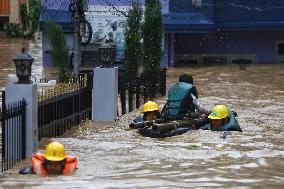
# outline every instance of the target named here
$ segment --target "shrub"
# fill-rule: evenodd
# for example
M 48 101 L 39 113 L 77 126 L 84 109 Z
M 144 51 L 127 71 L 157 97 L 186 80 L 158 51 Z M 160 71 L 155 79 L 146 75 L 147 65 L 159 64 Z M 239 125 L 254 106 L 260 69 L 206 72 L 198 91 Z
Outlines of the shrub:
M 126 82 L 133 81 L 138 74 L 138 67 L 141 62 L 142 54 L 142 46 L 141 42 L 142 38 L 141 33 L 141 21 L 143 12 L 140 4 L 139 1 L 135 0 L 137 1 L 133 1 L 132 6 L 129 12 L 127 20 L 127 28 L 125 32 L 126 41 L 125 46 L 125 78 Z
M 3 27 L 3 28 L 6 32 L 7 37 L 21 37 L 23 36 L 23 32 L 21 28 L 19 27 L 20 26 L 14 23 L 5 23 Z
M 68 67 L 68 50 L 64 35 L 62 28 L 58 24 L 51 20 L 47 20 L 45 23 L 44 28 L 44 37 L 46 37 L 50 45 L 51 49 L 50 48 L 51 57 L 53 65 L 57 67 L 58 68 L 58 72 L 56 73 L 58 77 L 60 82 L 65 82 L 69 80 L 71 76 L 71 72 Z

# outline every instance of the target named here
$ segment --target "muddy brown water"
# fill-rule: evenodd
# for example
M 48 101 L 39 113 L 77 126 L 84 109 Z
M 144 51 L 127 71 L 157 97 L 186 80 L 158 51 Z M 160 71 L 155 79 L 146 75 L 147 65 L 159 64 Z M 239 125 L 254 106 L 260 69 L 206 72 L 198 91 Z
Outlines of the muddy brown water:
M 15 74 L 15 66 L 13 62 L 13 58 L 15 58 L 16 54 L 21 52 L 22 47 L 23 48 L 35 59 L 32 65 L 32 75 L 33 77 L 38 76 L 43 76 L 44 74 L 42 64 L 42 45 L 40 40 L 40 36 L 38 34 L 37 36 L 34 40 L 30 41 L 21 38 L 11 39 L 6 38 L 3 32 L 0 32 L 0 70 L 1 68 L 0 75 L 0 90 L 1 88 L 2 90 L 5 85 L 7 78 L 8 74 Z
M 39 177 L 35 175 L 18 175 L 19 168 L 29 165 L 30 160 L 23 161 L 11 169 L 5 172 L 5 177 L 0 179 L 0 188 L 142 188 L 253 188 L 283 188 L 284 184 L 284 104 L 284 64 L 276 64 L 274 65 L 249 65 L 246 70 L 239 70 L 237 65 L 229 65 L 205 67 L 177 68 L 170 68 L 168 72 L 168 86 L 173 85 L 181 73 L 189 73 L 193 75 L 195 84 L 199 92 L 199 99 L 208 108 L 216 104 L 227 104 L 231 110 L 235 110 L 238 114 L 238 121 L 244 132 L 234 132 L 225 139 L 220 138 L 223 132 L 202 131 L 204 130 L 190 131 L 182 135 L 161 139 L 148 138 L 141 136 L 132 130 L 128 130 L 128 122 L 139 114 L 138 110 L 120 117 L 116 123 L 108 122 L 102 123 L 90 121 L 74 128 L 58 138 L 44 139 L 39 143 L 41 152 L 49 141 L 59 141 L 66 145 L 67 153 L 78 157 L 78 170 L 74 176 L 61 176 Z M 1 73 L 0 80 L 2 86 L 5 75 L 13 68 L 9 63 L 1 64 Z M 158 101 L 161 107 L 165 102 L 166 98 L 159 98 Z M 37 43 L 34 50 L 39 52 L 41 47 Z M 16 44 L 12 44 L 13 49 L 19 48 Z M 4 46 L 0 46 L 1 57 Z M 31 45 L 25 41 L 25 45 Z

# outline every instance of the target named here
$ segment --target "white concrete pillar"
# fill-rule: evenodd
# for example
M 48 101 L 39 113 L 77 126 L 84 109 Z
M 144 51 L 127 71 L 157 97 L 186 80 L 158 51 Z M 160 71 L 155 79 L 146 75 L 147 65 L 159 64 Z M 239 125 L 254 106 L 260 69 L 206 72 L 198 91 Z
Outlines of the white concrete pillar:
M 12 23 L 19 24 L 20 22 L 20 1 L 18 0 L 10 0 L 10 11 L 9 22 Z
M 92 115 L 92 119 L 95 121 L 115 121 L 117 117 L 118 94 L 118 68 L 95 68 L 94 70 L 93 85 Z
M 25 99 L 27 103 L 26 110 L 26 158 L 30 158 L 31 157 L 33 153 L 37 152 L 38 146 L 38 114 L 37 116 L 38 110 L 37 88 L 37 84 L 7 84 L 5 88 L 5 99 L 6 105 Z

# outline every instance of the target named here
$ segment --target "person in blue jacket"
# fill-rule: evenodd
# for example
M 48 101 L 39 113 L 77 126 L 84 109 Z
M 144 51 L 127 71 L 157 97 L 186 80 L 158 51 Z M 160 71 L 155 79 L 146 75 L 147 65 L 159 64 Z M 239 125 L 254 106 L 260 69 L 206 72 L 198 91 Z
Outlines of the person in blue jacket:
M 160 115 L 160 110 L 158 104 L 152 101 L 150 101 L 146 102 L 143 106 L 143 110 L 142 113 L 144 114 L 140 115 L 133 120 L 134 123 L 145 121 L 153 121 L 158 119 Z
M 166 119 L 175 120 L 182 119 L 186 117 L 192 117 L 193 113 L 197 111 L 201 114 L 199 115 L 204 114 L 209 115 L 210 111 L 205 108 L 197 101 L 198 95 L 197 89 L 196 88 L 193 84 L 193 79 L 191 75 L 186 74 L 182 74 L 179 78 L 179 82 L 178 82 L 168 90 L 168 98 L 167 102 L 162 111 L 162 117 Z
M 224 105 L 217 105 L 213 107 L 209 116 L 208 116 L 210 123 L 200 128 L 205 130 L 207 129 L 215 131 L 238 131 L 242 132 L 242 131 L 235 117 L 236 116 L 236 112 L 232 111 L 229 111 L 228 107 Z

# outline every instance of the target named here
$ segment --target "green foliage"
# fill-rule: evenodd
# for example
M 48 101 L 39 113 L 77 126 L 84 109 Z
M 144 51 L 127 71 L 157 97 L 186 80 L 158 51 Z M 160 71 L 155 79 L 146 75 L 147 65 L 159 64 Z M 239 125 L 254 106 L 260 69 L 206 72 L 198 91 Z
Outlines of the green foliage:
M 41 1 L 39 0 L 28 0 L 27 6 L 26 4 L 21 4 L 20 7 L 20 16 L 22 25 L 22 29 L 19 25 L 12 23 L 5 23 L 3 29 L 7 31 L 7 36 L 10 37 L 33 37 L 35 32 L 38 30 L 40 13 Z M 24 34 L 24 31 L 28 32 Z
M 27 15 L 28 19 L 28 29 L 31 35 L 33 36 L 36 31 L 38 30 L 39 24 L 40 11 L 41 5 L 41 1 L 39 0 L 29 0 L 28 3 Z
M 71 76 L 71 72 L 68 67 L 68 50 L 62 29 L 60 25 L 51 20 L 47 20 L 45 23 L 44 28 L 44 35 L 47 39 L 49 43 L 50 47 L 50 51 L 52 62 L 54 66 L 58 67 L 58 70 L 57 75 L 59 79 L 60 82 L 66 82 Z
M 14 23 L 8 23 L 8 22 L 4 24 L 3 28 L 6 32 L 7 37 L 21 37 L 23 36 L 23 32 L 21 28 L 19 27 L 20 26 Z
M 25 30 L 27 29 L 28 20 L 27 9 L 27 5 L 25 4 L 21 4 L 20 7 L 20 16 L 22 25 L 22 29 Z
M 145 3 L 146 8 L 145 9 L 145 21 L 143 27 L 143 54 L 144 76 L 146 80 L 146 86 L 146 95 L 153 99 L 155 93 L 154 88 L 155 90 L 155 84 L 157 81 L 157 77 L 159 70 L 162 51 L 161 46 L 163 31 L 162 19 L 161 12 L 161 4 L 159 0 L 146 0 Z
M 138 67 L 141 61 L 140 61 L 142 57 L 142 51 L 141 38 L 142 40 L 141 31 L 141 21 L 143 12 L 142 11 L 141 4 L 136 0 L 132 2 L 132 6 L 129 12 L 127 20 L 127 28 L 125 32 L 125 38 L 126 36 L 125 43 L 125 76 L 126 82 L 133 81 L 138 74 Z
M 159 70 L 161 55 L 161 46 L 163 29 L 161 11 L 161 6 L 160 1 L 156 0 L 146 0 L 145 21 L 143 28 L 143 39 L 144 47 L 143 45 L 144 55 L 144 70 L 147 72 L 152 72 L 152 71 L 156 72 Z

